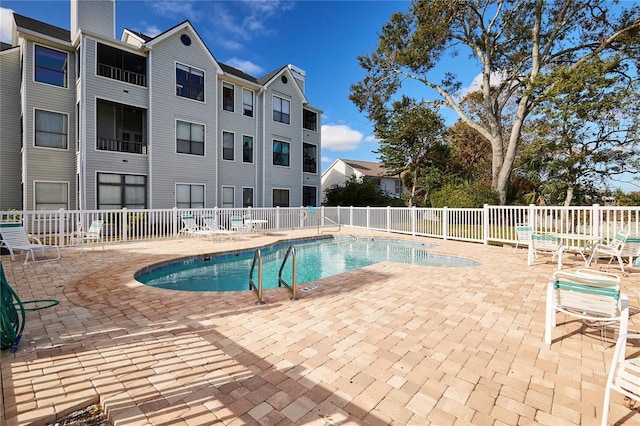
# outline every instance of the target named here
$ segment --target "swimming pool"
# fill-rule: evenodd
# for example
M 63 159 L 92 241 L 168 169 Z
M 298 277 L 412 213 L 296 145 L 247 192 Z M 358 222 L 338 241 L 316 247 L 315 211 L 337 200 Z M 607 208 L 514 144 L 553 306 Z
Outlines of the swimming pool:
M 285 242 L 261 249 L 263 261 L 263 288 L 273 288 L 278 286 L 278 274 L 287 249 L 292 243 L 296 247 L 296 280 L 298 285 L 388 260 L 403 263 L 427 266 L 450 267 L 479 265 L 477 262 L 462 258 L 430 254 L 426 251 L 434 245 L 402 241 L 388 240 L 324 238 L 291 242 Z M 142 283 L 159 288 L 187 291 L 237 291 L 249 289 L 249 274 L 255 250 L 180 260 L 169 264 L 148 268 L 137 274 L 135 278 Z M 283 278 L 290 284 L 292 275 L 292 263 L 289 258 L 283 270 Z M 257 281 L 257 271 L 254 271 L 254 281 Z

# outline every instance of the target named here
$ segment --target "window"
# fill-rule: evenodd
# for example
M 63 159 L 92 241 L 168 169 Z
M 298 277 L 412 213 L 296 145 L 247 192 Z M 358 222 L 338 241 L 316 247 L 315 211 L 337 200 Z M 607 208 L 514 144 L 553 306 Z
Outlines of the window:
M 67 78 L 68 68 L 67 53 L 47 48 L 42 46 L 36 45 L 35 48 L 35 81 L 62 87 L 67 87 Z
M 76 80 L 79 80 L 81 75 L 81 46 L 78 46 L 78 47 L 75 54 L 76 72 Z
M 68 145 L 68 116 L 64 114 L 41 110 L 35 110 L 35 146 L 62 149 L 67 149 Z
M 223 132 L 223 160 L 229 160 L 234 161 L 234 134 L 229 132 Z
M 64 182 L 35 182 L 35 210 L 49 210 L 68 209 L 68 183 Z
M 273 207 L 289 207 L 289 190 L 279 189 L 273 189 Z
M 244 187 L 243 190 L 243 208 L 253 207 L 253 188 Z
M 303 145 L 303 171 L 309 173 L 317 173 L 317 149 L 316 145 L 305 143 Z
M 290 101 L 284 99 L 277 96 L 273 96 L 273 120 L 279 122 L 287 124 L 291 123 L 290 122 Z
M 303 206 L 316 206 L 317 200 L 316 196 L 317 190 L 316 192 L 316 187 L 310 186 L 303 186 Z
M 183 153 L 204 156 L 204 125 L 180 121 L 176 121 L 177 153 Z
M 397 180 L 394 180 L 395 187 L 394 189 L 396 194 L 402 194 L 402 183 L 400 179 L 395 179 Z
M 243 89 L 243 115 L 251 117 L 253 117 L 253 107 L 254 103 L 253 98 L 253 92 L 249 90 L 245 89 Z
M 243 162 L 248 163 L 253 163 L 253 138 L 254 137 L 250 136 L 243 135 Z
M 231 84 L 223 82 L 223 110 L 227 111 L 234 112 L 234 86 Z
M 222 207 L 225 208 L 233 208 L 234 206 L 234 187 L 222 187 Z
M 199 70 L 191 67 L 179 64 L 176 64 L 176 92 L 177 96 L 188 98 L 200 101 L 204 101 L 204 71 Z
M 204 185 L 176 184 L 176 208 L 204 208 L 204 192 L 205 188 Z
M 289 166 L 289 151 L 290 143 L 274 140 L 273 143 L 273 165 Z
M 126 175 L 106 173 L 98 173 L 98 188 L 97 192 L 98 204 L 98 209 L 115 209 L 128 208 L 139 209 L 146 208 L 146 195 L 147 190 L 146 185 L 146 176 L 136 175 Z
M 314 112 L 306 109 L 303 109 L 303 126 L 305 129 L 317 132 L 317 113 Z
M 146 57 L 138 55 L 110 46 L 101 43 L 97 43 L 97 75 L 113 79 L 140 86 L 146 86 L 146 76 L 147 72 Z

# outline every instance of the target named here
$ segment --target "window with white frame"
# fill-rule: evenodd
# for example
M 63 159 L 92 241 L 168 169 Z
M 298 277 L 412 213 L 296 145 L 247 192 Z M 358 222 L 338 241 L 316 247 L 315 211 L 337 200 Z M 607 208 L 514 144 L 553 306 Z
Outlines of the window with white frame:
M 68 59 L 68 53 L 48 48 L 40 45 L 35 45 L 35 63 L 34 67 L 35 71 L 35 81 L 61 87 L 67 87 Z
M 273 199 L 273 207 L 289 207 L 289 190 L 285 189 L 273 189 L 272 193 Z
M 243 162 L 248 163 L 253 163 L 253 137 L 251 136 L 243 135 Z
M 204 152 L 205 130 L 204 125 L 177 120 L 176 125 L 177 153 L 181 153 L 204 156 Z
M 235 90 L 234 85 L 229 83 L 223 82 L 223 88 L 222 92 L 223 100 L 223 110 L 227 111 L 234 112 L 235 108 L 234 107 L 234 94 Z
M 235 192 L 234 187 L 224 186 L 222 188 L 222 207 L 225 208 L 233 208 L 234 206 L 234 202 Z
M 68 145 L 68 116 L 65 114 L 35 109 L 35 146 L 62 149 L 67 149 Z
M 251 117 L 253 117 L 254 100 L 253 91 L 243 88 L 243 115 Z
M 68 210 L 68 182 L 35 182 L 34 202 L 35 210 L 56 210 L 61 209 Z
M 273 120 L 279 122 L 286 124 L 290 124 L 290 101 L 282 98 L 278 96 L 273 96 Z
M 303 186 L 303 206 L 316 206 L 317 204 L 317 190 L 315 186 Z
M 230 132 L 223 131 L 223 145 L 222 149 L 223 153 L 223 160 L 227 160 L 234 161 L 234 134 Z
M 97 199 L 98 209 L 121 209 L 125 207 L 131 209 L 135 209 L 146 208 L 147 190 L 147 177 L 143 175 L 131 175 L 108 173 L 98 173 L 97 192 Z
M 204 199 L 205 189 L 204 185 L 198 184 L 176 184 L 176 208 L 204 208 Z
M 253 188 L 249 187 L 243 187 L 243 208 L 253 207 Z
M 204 71 L 177 63 L 176 66 L 176 92 L 177 96 L 188 98 L 204 102 L 205 86 Z
M 290 143 L 281 141 L 275 140 L 273 142 L 273 165 L 285 166 L 289 166 L 290 148 Z

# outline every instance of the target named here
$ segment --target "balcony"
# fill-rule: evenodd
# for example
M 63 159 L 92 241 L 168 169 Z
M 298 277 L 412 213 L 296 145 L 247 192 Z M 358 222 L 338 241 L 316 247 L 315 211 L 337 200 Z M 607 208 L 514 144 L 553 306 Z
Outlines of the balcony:
M 140 86 L 146 87 L 146 57 L 138 55 L 106 45 L 98 43 L 97 48 L 97 74 L 104 77 Z
M 98 64 L 98 75 L 132 84 L 146 87 L 146 75 L 140 74 L 122 69 L 112 66 L 104 64 Z
M 147 154 L 147 143 L 140 141 L 131 141 L 115 139 L 110 139 L 98 138 L 96 148 L 98 150 L 110 151 L 126 153 L 141 154 Z
M 146 122 L 147 110 L 129 105 L 98 99 L 97 102 L 97 127 L 96 150 L 117 152 L 147 155 L 147 133 Z

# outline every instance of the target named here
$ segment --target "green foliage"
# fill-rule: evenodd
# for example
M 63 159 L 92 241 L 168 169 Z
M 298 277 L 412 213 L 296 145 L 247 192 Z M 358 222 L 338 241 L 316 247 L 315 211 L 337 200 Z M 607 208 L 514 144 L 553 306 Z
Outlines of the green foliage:
M 620 206 L 640 206 L 640 192 L 634 191 L 635 192 L 630 192 L 626 194 L 620 192 L 620 193 L 616 194 L 616 204 Z
M 441 189 L 435 192 L 431 197 L 431 206 L 438 208 L 446 207 L 455 208 L 476 208 L 481 207 L 485 204 L 494 205 L 498 203 L 498 198 L 496 193 L 489 187 L 485 184 L 478 182 L 472 184 L 465 182 L 456 184 L 452 183 L 447 184 Z
M 378 44 L 371 54 L 357 58 L 365 72 L 364 80 L 351 86 L 350 100 L 374 122 L 385 122 L 391 103 L 407 89 L 406 81 L 419 82 L 432 91 L 434 99 L 422 99 L 415 104 L 429 102 L 453 109 L 463 122 L 491 143 L 491 185 L 498 193 L 501 204 L 506 202 L 508 186 L 518 154 L 522 129 L 528 116 L 535 113 L 541 102 L 554 96 L 559 82 L 568 75 L 575 87 L 587 87 L 589 72 L 581 72 L 595 57 L 606 61 L 617 56 L 621 68 L 608 70 L 611 76 L 637 75 L 638 59 L 640 55 L 640 6 L 634 3 L 613 7 L 609 0 L 586 0 L 578 2 L 548 2 L 542 1 L 506 2 L 491 0 L 413 0 L 408 13 L 395 13 L 381 31 Z M 447 57 L 462 54 L 471 55 L 470 66 L 475 65 L 482 78 L 477 111 L 465 110 L 459 91 L 463 85 L 452 71 L 441 73 L 436 68 Z
M 379 185 L 369 178 L 358 179 L 352 174 L 343 186 L 339 185 L 335 185 L 325 190 L 325 198 L 322 205 L 329 206 L 356 206 L 360 207 L 365 206 L 377 207 L 388 206 L 400 206 L 405 205 L 403 201 L 399 199 L 385 196 L 384 192 Z

